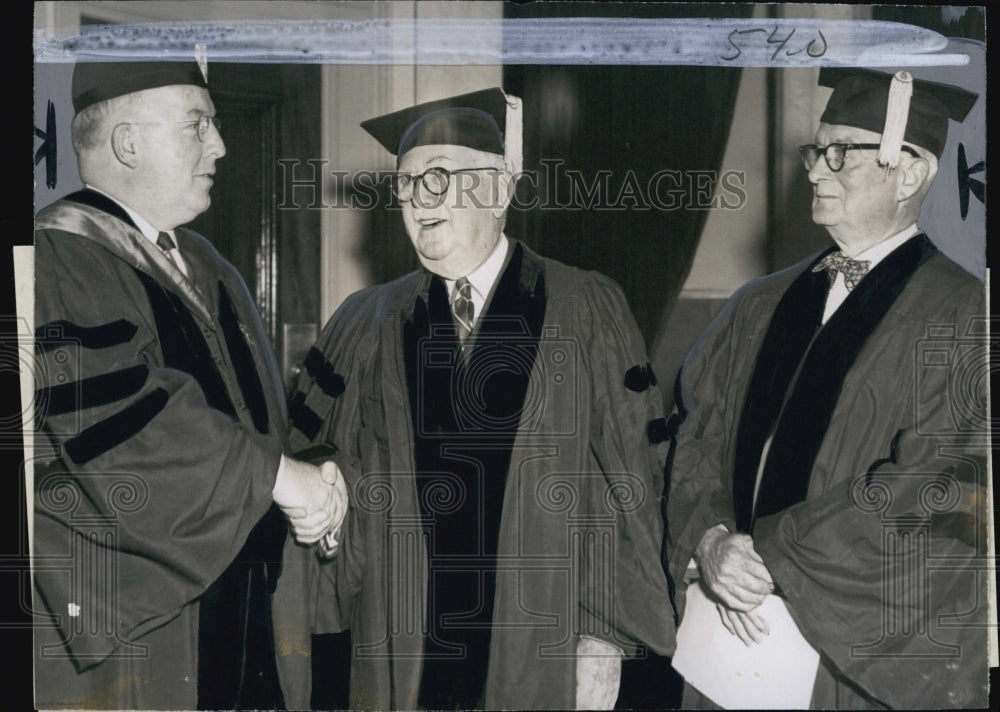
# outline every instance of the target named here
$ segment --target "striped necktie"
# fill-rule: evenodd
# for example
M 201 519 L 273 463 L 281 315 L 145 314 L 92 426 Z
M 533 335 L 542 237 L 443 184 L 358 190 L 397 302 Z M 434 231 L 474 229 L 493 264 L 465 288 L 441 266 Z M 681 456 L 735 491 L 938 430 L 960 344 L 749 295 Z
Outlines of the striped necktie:
M 472 286 L 466 277 L 462 277 L 456 281 L 455 297 L 452 303 L 453 313 L 457 328 L 460 342 L 464 342 L 472 329 L 474 317 L 474 304 L 472 300 Z

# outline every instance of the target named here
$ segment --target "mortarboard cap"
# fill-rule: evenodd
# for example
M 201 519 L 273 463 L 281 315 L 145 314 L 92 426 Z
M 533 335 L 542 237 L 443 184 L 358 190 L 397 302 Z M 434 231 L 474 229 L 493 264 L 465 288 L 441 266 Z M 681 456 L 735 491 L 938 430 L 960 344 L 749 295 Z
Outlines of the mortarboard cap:
M 78 62 L 74 67 L 72 81 L 73 106 L 76 113 L 96 103 L 139 91 L 173 85 L 191 85 L 207 88 L 206 72 L 198 62 L 151 61 L 147 62 Z
M 486 152 L 504 155 L 508 165 L 516 173 L 520 168 L 521 153 L 520 100 L 506 95 L 500 88 L 491 88 L 422 104 L 364 121 L 360 126 L 399 160 L 408 150 L 417 146 L 441 144 L 463 146 Z
M 978 95 L 963 88 L 914 78 L 906 70 L 890 74 L 867 69 L 830 67 L 821 69 L 818 83 L 834 90 L 820 119 L 822 123 L 852 126 L 883 134 L 879 161 L 894 168 L 896 164 L 901 143 L 905 141 L 925 149 L 940 158 L 946 141 L 949 118 L 961 123 L 976 101 Z

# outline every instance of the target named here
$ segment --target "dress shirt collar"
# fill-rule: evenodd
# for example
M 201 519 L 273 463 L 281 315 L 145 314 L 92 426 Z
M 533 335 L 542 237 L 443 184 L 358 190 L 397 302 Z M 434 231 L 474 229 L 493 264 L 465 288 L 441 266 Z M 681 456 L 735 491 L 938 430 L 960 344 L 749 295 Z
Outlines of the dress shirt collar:
M 910 238 L 921 232 L 915 223 L 892 236 L 870 247 L 852 258 L 857 261 L 869 261 L 869 270 L 874 268 L 878 264 L 886 257 Z
M 129 216 L 143 235 L 152 242 L 156 244 L 160 232 L 154 227 L 148 221 L 122 201 L 93 186 L 85 184 L 87 189 L 100 194 L 112 200 L 120 206 Z M 171 237 L 176 245 L 176 236 L 174 230 L 162 231 L 167 232 Z
M 870 247 L 852 258 L 856 260 L 869 262 L 868 271 L 872 269 L 897 248 L 914 236 L 921 232 L 914 224 L 892 236 Z M 846 299 L 849 293 L 844 276 L 838 271 L 828 293 L 822 318 L 822 323 L 825 324 Z
M 485 305 L 486 299 L 498 278 L 506 260 L 509 242 L 505 235 L 502 234 L 488 257 L 473 271 L 465 275 L 472 287 L 472 300 L 475 307 L 473 321 L 477 321 Z M 455 285 L 458 280 L 445 279 L 450 303 L 455 297 Z

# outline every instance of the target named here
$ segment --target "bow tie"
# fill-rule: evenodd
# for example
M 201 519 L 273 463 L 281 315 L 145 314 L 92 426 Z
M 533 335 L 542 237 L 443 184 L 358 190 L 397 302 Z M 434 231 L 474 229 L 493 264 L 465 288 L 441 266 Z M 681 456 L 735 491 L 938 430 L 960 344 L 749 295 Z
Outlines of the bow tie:
M 829 254 L 813 267 L 812 272 L 826 271 L 831 283 L 835 281 L 837 272 L 843 274 L 846 287 L 850 291 L 854 289 L 859 281 L 867 274 L 870 268 L 870 261 L 851 259 L 841 252 L 837 251 Z

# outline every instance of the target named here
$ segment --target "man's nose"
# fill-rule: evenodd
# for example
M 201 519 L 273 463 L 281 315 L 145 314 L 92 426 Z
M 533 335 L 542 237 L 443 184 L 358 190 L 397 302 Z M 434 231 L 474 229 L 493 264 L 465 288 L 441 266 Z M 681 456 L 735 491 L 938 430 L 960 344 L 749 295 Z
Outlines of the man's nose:
M 424 188 L 422 182 L 417 181 L 409 201 L 410 206 L 418 213 L 425 210 L 433 211 L 441 207 L 445 202 L 447 198 L 448 190 L 441 194 L 437 194 Z
M 223 157 L 226 153 L 226 147 L 219 130 L 215 125 L 214 122 L 210 122 L 209 131 L 205 138 L 206 149 L 205 150 L 206 154 L 213 154 L 217 159 Z
M 828 179 L 832 176 L 832 172 L 827 164 L 824 156 L 820 155 L 813 164 L 811 168 L 807 171 L 808 180 L 814 184 L 818 183 L 821 179 Z

